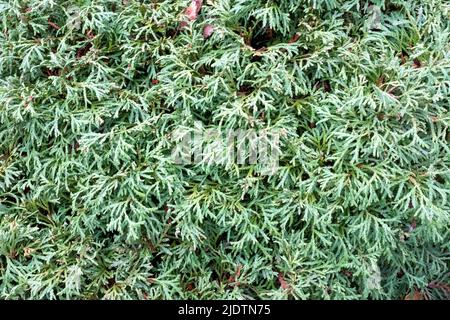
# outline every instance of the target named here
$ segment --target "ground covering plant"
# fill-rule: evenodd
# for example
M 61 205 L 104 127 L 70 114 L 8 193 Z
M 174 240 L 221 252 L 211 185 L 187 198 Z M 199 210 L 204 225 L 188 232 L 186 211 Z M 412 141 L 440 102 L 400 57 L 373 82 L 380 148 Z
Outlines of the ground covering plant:
M 442 0 L 103 0 L 1 0 L 0 5 L 0 299 L 445 299 L 449 297 L 450 142 L 450 2 Z M 277 130 L 280 134 L 279 168 L 271 175 L 258 174 L 258 164 L 223 166 L 212 163 L 178 164 L 171 157 L 173 130 L 196 126 L 201 128 Z

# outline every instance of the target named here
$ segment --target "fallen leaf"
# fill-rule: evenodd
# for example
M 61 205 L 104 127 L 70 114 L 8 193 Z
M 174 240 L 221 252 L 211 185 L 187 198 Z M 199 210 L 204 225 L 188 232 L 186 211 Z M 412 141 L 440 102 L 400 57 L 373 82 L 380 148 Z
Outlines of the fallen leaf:
M 416 68 L 421 68 L 422 66 L 422 64 L 420 60 L 416 58 L 416 59 L 413 60 L 413 64 L 414 62 L 413 67 Z
M 193 288 L 193 284 L 189 283 L 186 288 L 186 291 L 192 291 L 194 287 Z
M 291 39 L 290 39 L 288 43 L 293 43 L 297 41 L 300 37 L 301 36 L 297 33 L 295 34 L 294 35 Z
M 424 300 L 424 294 L 417 290 L 415 290 L 414 293 L 412 293 L 408 294 L 405 298 L 405 300 Z
M 196 19 L 201 9 L 203 0 L 192 0 L 191 4 L 186 8 L 185 13 L 186 17 L 191 21 L 197 20 Z
M 280 283 L 282 289 L 286 290 L 290 288 L 289 284 L 287 283 L 281 273 L 278 273 L 278 280 Z
M 208 25 L 205 26 L 203 30 L 203 35 L 204 39 L 206 39 L 210 37 L 214 31 L 214 27 L 213 26 L 208 24 Z
M 235 280 L 240 276 L 242 267 L 241 265 L 238 265 L 237 269 L 234 276 L 231 275 L 228 279 L 228 282 L 233 285 L 239 286 L 240 284 L 240 282 Z
M 48 24 L 52 27 L 57 30 L 61 29 L 60 28 L 57 24 L 52 22 L 49 20 L 48 19 Z

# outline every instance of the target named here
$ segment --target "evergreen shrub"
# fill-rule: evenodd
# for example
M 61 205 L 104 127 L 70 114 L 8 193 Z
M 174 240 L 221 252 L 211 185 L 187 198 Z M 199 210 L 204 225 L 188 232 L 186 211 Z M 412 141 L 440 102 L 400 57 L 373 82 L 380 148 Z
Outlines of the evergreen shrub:
M 449 296 L 450 142 L 450 3 L 444 0 L 92 0 L 0 0 L 0 299 L 445 299 Z M 174 130 L 195 128 L 202 130 L 276 130 L 280 133 L 278 169 L 272 174 L 260 174 L 258 164 L 173 163 Z

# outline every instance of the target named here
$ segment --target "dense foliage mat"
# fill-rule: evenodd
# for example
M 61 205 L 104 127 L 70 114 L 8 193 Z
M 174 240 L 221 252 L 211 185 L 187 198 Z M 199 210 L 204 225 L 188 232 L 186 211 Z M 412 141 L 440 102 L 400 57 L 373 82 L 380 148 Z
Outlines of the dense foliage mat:
M 449 293 L 450 104 L 450 4 L 443 0 L 167 0 L 163 1 L 107 0 L 1 0 L 0 13 L 0 298 L 104 299 L 215 299 L 219 298 L 316 299 L 446 299 Z M 281 130 L 279 169 L 272 175 L 258 174 L 257 165 L 176 164 L 171 157 L 173 129 L 199 126 L 203 128 Z

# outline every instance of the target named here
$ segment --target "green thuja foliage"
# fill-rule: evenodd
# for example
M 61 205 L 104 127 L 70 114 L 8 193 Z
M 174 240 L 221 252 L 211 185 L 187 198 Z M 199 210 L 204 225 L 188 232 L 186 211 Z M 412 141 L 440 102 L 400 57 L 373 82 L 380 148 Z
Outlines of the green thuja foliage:
M 444 299 L 449 297 L 450 197 L 450 3 L 445 0 L 146 0 L 0 0 L 0 299 L 105 299 Z M 175 164 L 170 155 L 174 144 L 170 134 L 178 128 L 191 128 L 200 123 L 203 128 L 281 130 L 279 168 L 271 175 L 258 174 L 258 164 L 224 166 L 211 163 Z

